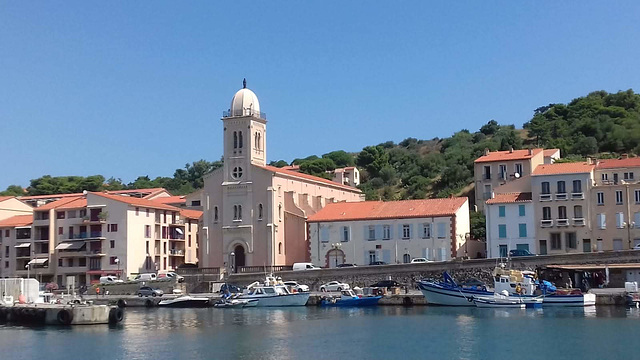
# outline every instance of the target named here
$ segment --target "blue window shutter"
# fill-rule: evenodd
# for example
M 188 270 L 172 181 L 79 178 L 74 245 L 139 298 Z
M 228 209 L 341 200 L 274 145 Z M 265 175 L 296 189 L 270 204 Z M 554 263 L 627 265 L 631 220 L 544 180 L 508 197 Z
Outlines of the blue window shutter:
M 409 239 L 414 238 L 413 224 L 409 224 Z
M 364 251 L 364 256 L 362 264 L 364 265 L 368 265 L 370 264 L 369 257 L 369 251 L 367 250 Z
M 322 242 L 328 242 L 329 240 L 329 230 L 326 226 L 322 226 L 321 229 L 321 238 Z
M 394 225 L 389 225 L 389 233 L 390 233 L 389 235 L 390 239 L 394 239 L 393 226 Z
M 519 216 L 525 216 L 526 214 L 525 205 L 519 205 Z
M 505 217 L 505 206 L 499 206 L 499 217 Z
M 376 225 L 375 228 L 375 238 L 378 239 L 382 239 L 383 237 L 383 230 L 382 225 Z
M 527 233 L 526 224 L 519 224 L 519 237 L 524 238 L 528 237 L 527 236 Z
M 382 261 L 387 262 L 385 263 L 390 263 L 391 259 L 390 254 L 391 250 L 385 249 L 383 249 L 382 252 L 383 257 Z
M 369 235 L 368 231 L 368 227 L 369 226 L 365 225 L 363 227 L 363 236 L 364 240 L 369 240 L 368 234 Z
M 499 234 L 499 238 L 505 238 L 507 237 L 506 232 L 506 225 L 500 224 L 502 225 L 498 225 Z
M 398 239 L 402 239 L 403 237 L 403 226 L 404 225 L 400 224 L 398 226 Z

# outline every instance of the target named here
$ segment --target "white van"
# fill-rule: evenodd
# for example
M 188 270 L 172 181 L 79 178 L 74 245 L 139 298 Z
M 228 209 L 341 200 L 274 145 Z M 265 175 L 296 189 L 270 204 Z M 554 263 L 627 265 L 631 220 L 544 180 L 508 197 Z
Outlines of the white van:
M 99 280 L 100 284 L 106 284 L 123 283 L 124 281 L 114 276 L 101 276 Z
M 143 273 L 145 274 L 140 274 L 135 277 L 134 280 L 135 281 L 139 282 L 146 281 L 154 281 L 157 279 L 157 275 L 154 273 Z
M 292 270 L 294 271 L 311 270 L 318 270 L 322 269 L 318 267 L 309 262 L 304 262 L 306 263 L 294 263 L 293 266 Z

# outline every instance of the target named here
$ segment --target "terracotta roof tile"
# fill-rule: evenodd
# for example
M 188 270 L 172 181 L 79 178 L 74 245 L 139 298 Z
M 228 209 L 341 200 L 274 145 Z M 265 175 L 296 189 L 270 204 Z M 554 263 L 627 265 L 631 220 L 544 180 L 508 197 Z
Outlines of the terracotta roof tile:
M 182 217 L 194 219 L 198 219 L 202 217 L 203 213 L 203 211 L 188 209 L 181 209 L 180 212 L 180 214 Z
M 33 210 L 36 211 L 46 211 L 52 209 L 67 209 L 82 208 L 87 206 L 86 198 L 82 195 L 78 195 L 71 197 L 67 197 L 48 203 Z
M 121 195 L 115 195 L 103 193 L 95 192 L 90 193 L 102 197 L 113 200 L 118 201 L 132 205 L 142 207 L 173 211 L 180 211 L 179 208 L 164 204 L 162 204 L 152 200 Z
M 466 197 L 453 197 L 455 198 L 409 200 L 384 202 L 380 201 L 348 202 L 341 202 L 328 204 L 321 210 L 315 214 L 309 217 L 308 222 L 314 222 L 345 221 L 352 220 L 400 219 L 405 218 L 440 217 L 453 215 L 460 207 L 464 206 L 467 199 Z
M 15 196 L 0 196 L 0 202 L 13 198 Z
M 545 149 L 543 152 L 543 156 L 546 157 L 548 157 L 554 155 L 560 151 L 559 149 Z
M 358 192 L 362 192 L 357 188 L 353 187 L 334 182 L 330 180 L 315 176 L 307 174 L 283 169 L 271 166 L 263 166 L 255 165 L 268 171 L 285 175 L 313 181 L 318 182 L 344 189 L 349 191 Z
M 152 199 L 152 201 L 164 204 L 186 204 L 186 201 L 185 196 L 171 196 L 167 197 L 160 197 Z
M 537 149 L 532 149 L 532 154 L 529 154 L 529 149 L 518 150 L 508 151 L 495 151 L 491 152 L 487 155 L 484 155 L 475 160 L 475 163 L 492 162 L 497 161 L 501 161 L 522 160 L 529 159 L 543 151 L 544 150 L 539 148 Z
M 24 196 L 20 196 L 19 199 L 24 201 L 26 200 L 49 199 L 54 199 L 61 198 L 82 196 L 82 193 L 67 193 L 65 194 L 56 194 L 44 195 Z M 162 191 L 167 191 L 163 188 L 149 188 L 147 189 L 138 189 L 118 190 L 108 191 L 105 193 L 112 194 L 117 194 L 140 193 L 147 193 L 148 195 L 152 195 L 158 193 Z
M 521 192 L 519 193 L 511 193 L 495 194 L 494 198 L 486 200 L 486 204 L 498 204 L 509 203 L 532 202 L 532 192 Z
M 559 163 L 540 165 L 533 171 L 532 176 L 549 175 L 555 175 L 577 173 L 587 173 L 591 172 L 594 168 L 593 164 L 579 162 L 573 163 Z
M 631 158 L 613 159 L 607 159 L 599 160 L 596 166 L 597 169 L 604 169 L 621 168 L 640 167 L 640 157 L 629 157 Z
M 33 222 L 33 216 L 31 215 L 18 215 L 6 219 L 0 220 L 0 227 L 14 227 L 27 226 L 32 224 Z

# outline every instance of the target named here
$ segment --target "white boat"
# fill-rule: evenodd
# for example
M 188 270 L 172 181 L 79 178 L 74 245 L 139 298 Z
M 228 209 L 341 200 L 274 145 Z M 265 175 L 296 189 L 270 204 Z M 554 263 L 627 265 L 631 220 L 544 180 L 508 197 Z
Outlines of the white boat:
M 254 299 L 259 300 L 256 306 L 261 307 L 274 307 L 297 306 L 305 306 L 311 294 L 302 292 L 294 293 L 290 292 L 288 288 L 280 281 L 276 280 L 273 276 L 268 276 L 264 283 L 255 282 L 249 285 L 245 291 L 236 298 L 239 299 L 252 300 Z
M 157 306 L 163 307 L 186 308 L 194 308 L 205 307 L 209 306 L 210 302 L 208 298 L 204 297 L 193 297 L 188 295 L 184 295 L 173 299 L 166 299 L 159 302 Z
M 476 307 L 483 308 L 518 308 L 522 309 L 526 308 L 526 304 L 524 298 L 520 297 L 513 296 L 509 296 L 508 292 L 505 291 L 501 294 L 496 293 L 491 296 L 474 296 L 473 301 Z
M 219 302 L 212 305 L 217 308 L 236 308 L 257 307 L 259 300 L 255 299 L 224 299 Z

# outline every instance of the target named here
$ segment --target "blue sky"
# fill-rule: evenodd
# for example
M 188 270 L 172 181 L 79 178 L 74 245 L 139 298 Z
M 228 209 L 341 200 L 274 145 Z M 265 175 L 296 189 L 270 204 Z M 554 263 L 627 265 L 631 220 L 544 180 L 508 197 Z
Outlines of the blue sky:
M 4 1 L 0 8 L 0 190 L 11 184 L 28 185 L 29 180 L 43 175 L 106 175 L 131 181 L 139 175 L 172 176 L 174 170 L 198 159 L 217 160 L 221 155 L 221 116 L 244 77 L 260 99 L 262 109 L 268 116 L 267 153 L 269 160 L 290 159 L 337 150 L 356 151 L 367 145 L 413 137 L 424 139 L 448 136 L 464 127 L 474 131 L 491 119 L 518 126 L 530 119 L 534 108 L 554 102 L 566 102 L 595 90 L 619 91 L 638 87 L 640 50 L 640 2 L 569 1 L 482 1 L 282 2 L 278 1 L 180 2 L 145 1 L 67 2 Z

